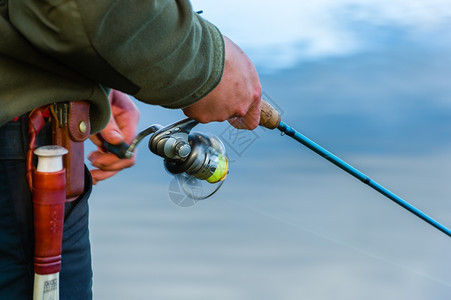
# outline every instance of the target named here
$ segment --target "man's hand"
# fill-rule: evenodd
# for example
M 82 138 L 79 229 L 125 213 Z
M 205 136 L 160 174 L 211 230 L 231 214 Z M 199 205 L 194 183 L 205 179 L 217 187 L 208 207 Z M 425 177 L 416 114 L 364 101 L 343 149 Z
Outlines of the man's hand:
M 191 106 L 183 109 L 184 114 L 202 123 L 206 123 L 214 121 L 223 121 L 228 120 L 231 125 L 239 129 L 253 129 L 258 126 L 260 117 L 260 104 L 262 91 L 260 81 L 254 65 L 244 52 L 235 44 L 231 40 L 224 36 L 225 46 L 225 65 L 222 78 L 218 86 L 214 89 L 205 97 Z
M 109 143 L 114 145 L 123 142 L 130 144 L 136 135 L 137 131 L 137 126 L 140 113 L 136 106 L 127 95 L 115 90 L 111 90 L 109 97 L 112 113 L 108 125 L 99 133 L 104 140 Z M 97 150 L 91 153 L 88 158 L 92 164 L 96 169 L 91 170 L 94 185 L 98 182 L 106 179 L 114 175 L 121 170 L 133 166 L 135 162 L 135 157 L 128 159 L 120 159 L 113 154 L 104 151 L 101 139 L 97 135 L 93 135 L 89 138 L 98 147 Z

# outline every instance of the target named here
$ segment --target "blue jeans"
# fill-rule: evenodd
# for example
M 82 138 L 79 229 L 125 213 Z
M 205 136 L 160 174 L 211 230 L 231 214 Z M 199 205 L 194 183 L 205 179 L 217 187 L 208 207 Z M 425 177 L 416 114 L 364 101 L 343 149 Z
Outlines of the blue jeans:
M 0 299 L 32 299 L 34 275 L 33 267 L 34 245 L 33 218 L 31 194 L 25 177 L 26 163 L 25 156 L 27 137 L 19 121 L 0 127 Z M 92 299 L 92 276 L 90 246 L 88 226 L 88 199 L 91 192 L 92 181 L 89 173 L 86 169 L 85 191 L 79 198 L 72 202 L 66 204 L 63 234 L 62 255 L 62 263 L 60 275 L 60 300 L 75 299 L 79 300 Z M 40 138 L 40 142 L 47 143 L 44 138 Z

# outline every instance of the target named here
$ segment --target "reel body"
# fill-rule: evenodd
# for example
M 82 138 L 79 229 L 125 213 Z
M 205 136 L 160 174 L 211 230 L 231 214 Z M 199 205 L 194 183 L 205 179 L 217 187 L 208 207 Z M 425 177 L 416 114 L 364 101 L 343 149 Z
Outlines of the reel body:
M 187 118 L 163 127 L 163 126 L 156 124 L 140 132 L 130 145 L 124 143 L 119 145 L 114 145 L 104 142 L 104 148 L 108 151 L 122 158 L 128 158 L 132 156 L 134 150 L 140 141 L 150 134 L 152 134 L 148 144 L 150 151 L 164 159 L 164 165 L 166 170 L 170 173 L 176 176 L 183 186 L 187 182 L 193 183 L 199 180 L 204 181 L 217 186 L 206 189 L 211 191 L 205 196 L 194 197 L 198 200 L 207 198 L 217 191 L 225 179 L 228 173 L 228 161 L 225 147 L 219 138 L 212 134 L 191 131 L 199 123 L 193 119 Z
M 197 132 L 191 132 L 188 137 L 188 142 L 191 149 L 190 154 L 184 159 L 180 159 L 176 160 L 172 159 L 165 159 L 164 163 L 165 167 L 170 173 L 177 174 L 185 172 L 190 175 L 202 180 L 205 180 L 210 183 L 215 183 L 223 180 L 226 178 L 228 171 L 228 161 L 225 153 L 225 149 L 221 141 L 216 136 Z
M 210 183 L 216 183 L 225 179 L 228 172 L 228 162 L 224 145 L 215 135 L 197 132 L 191 132 L 192 128 L 199 123 L 191 119 L 186 119 L 170 125 L 161 129 L 154 134 L 149 141 L 149 149 L 154 153 L 164 158 L 164 164 L 167 171 L 173 174 L 187 173 L 189 175 L 201 180 L 205 180 Z

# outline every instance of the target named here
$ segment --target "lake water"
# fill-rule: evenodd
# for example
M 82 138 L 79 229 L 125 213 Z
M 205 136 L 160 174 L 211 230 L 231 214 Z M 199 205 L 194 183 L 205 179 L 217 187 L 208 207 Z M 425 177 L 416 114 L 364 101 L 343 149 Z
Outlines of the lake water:
M 228 181 L 217 194 L 190 207 L 179 207 L 170 201 L 168 194 L 169 177 L 166 182 L 148 173 L 161 173 L 160 165 L 153 161 L 151 170 L 143 168 L 141 176 L 128 174 L 114 179 L 96 189 L 91 202 L 91 230 L 95 276 L 94 288 L 97 299 L 404 299 L 449 299 L 451 292 L 451 274 L 448 263 L 451 258 L 451 242 L 449 238 L 341 171 L 300 150 L 297 154 L 278 153 L 287 157 L 298 155 L 294 162 L 273 157 L 270 162 L 250 158 L 245 165 L 253 170 L 232 169 Z M 433 157 L 365 156 L 349 158 L 354 162 L 416 206 L 449 226 L 451 222 L 449 171 L 451 151 Z

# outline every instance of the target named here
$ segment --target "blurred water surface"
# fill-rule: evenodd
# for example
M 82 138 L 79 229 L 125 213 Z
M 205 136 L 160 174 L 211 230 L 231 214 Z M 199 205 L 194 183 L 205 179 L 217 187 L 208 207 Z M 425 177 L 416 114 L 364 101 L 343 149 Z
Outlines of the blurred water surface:
M 137 165 L 96 187 L 91 201 L 91 231 L 95 277 L 94 290 L 97 299 L 280 299 L 449 299 L 451 295 L 451 274 L 448 262 L 451 258 L 451 242 L 449 238 L 297 143 L 275 131 L 259 129 L 252 133 L 246 132 L 238 139 L 230 135 L 226 124 L 201 125 L 198 130 L 212 132 L 228 142 L 231 165 L 229 177 L 217 194 L 190 207 L 180 208 L 170 201 L 168 191 L 171 178 L 163 169 L 162 161 L 149 152 L 144 142 L 139 148 Z M 302 67 L 287 73 L 262 77 L 268 94 L 283 110 L 284 120 L 411 203 L 445 224 L 451 226 L 450 182 L 451 177 L 450 108 L 445 95 L 451 95 L 451 88 L 440 84 L 442 73 L 436 80 L 429 78 L 427 85 L 433 97 L 421 97 L 410 89 L 419 89 L 414 75 L 408 78 L 379 76 L 372 80 L 360 76 L 358 70 L 342 71 L 338 76 L 321 64 L 308 66 L 313 71 L 305 75 Z M 143 112 L 142 128 L 153 123 L 165 124 L 183 117 L 178 111 L 166 111 L 140 105 Z M 356 86 L 356 90 L 342 88 L 343 81 Z M 372 85 L 378 80 L 384 82 L 378 89 Z
M 375 299 L 443 300 L 451 298 L 451 239 L 294 141 L 275 132 L 260 128 L 252 132 L 235 133 L 225 124 L 200 125 L 196 130 L 215 133 L 225 141 L 231 160 L 230 175 L 217 195 L 188 207 L 179 207 L 170 200 L 168 191 L 171 178 L 163 169 L 162 161 L 147 150 L 146 142 L 140 145 L 136 166 L 95 187 L 91 202 L 91 231 L 94 273 L 95 299 L 207 299 L 262 300 L 285 299 L 345 300 Z M 267 98 L 281 109 L 284 121 L 447 226 L 451 227 L 451 55 L 451 40 L 445 36 L 423 34 L 421 40 L 413 39 L 401 26 L 385 30 L 382 22 L 364 23 L 362 17 L 357 25 L 358 36 L 372 35 L 372 47 L 345 55 L 305 60 L 277 70 L 260 64 L 261 78 Z M 167 124 L 183 117 L 181 112 L 138 104 L 142 112 L 140 129 L 155 123 Z

